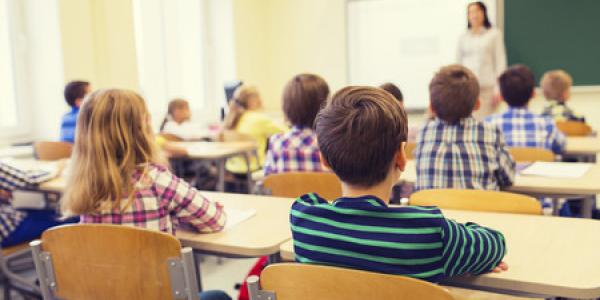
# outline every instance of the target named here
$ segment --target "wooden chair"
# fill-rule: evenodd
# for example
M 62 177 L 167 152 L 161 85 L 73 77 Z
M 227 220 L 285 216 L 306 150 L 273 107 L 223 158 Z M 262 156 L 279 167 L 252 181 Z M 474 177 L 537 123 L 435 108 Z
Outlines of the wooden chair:
M 438 189 L 433 190 L 423 190 L 412 194 L 409 200 L 410 205 L 421 206 L 436 206 L 443 209 L 447 209 L 494 212 L 521 214 L 542 215 L 542 206 L 535 198 L 523 195 L 504 192 L 480 190 Z
M 544 162 L 551 162 L 555 161 L 555 154 L 551 151 L 546 149 L 540 148 L 518 147 L 513 147 L 508 149 L 515 162 L 520 163 L 527 163 L 539 161 Z
M 408 142 L 407 141 L 405 150 L 407 159 L 409 159 L 410 160 L 415 158 L 414 153 L 416 147 L 416 143 L 412 142 Z
M 572 121 L 556 121 L 556 125 L 560 131 L 564 133 L 567 136 L 588 136 L 592 134 L 592 128 L 588 125 L 582 122 Z
M 34 148 L 35 156 L 40 160 L 45 160 L 49 161 L 63 159 L 68 158 L 71 156 L 73 145 L 70 143 L 62 142 L 44 141 L 34 143 Z
M 341 183 L 337 176 L 333 173 L 325 172 L 291 172 L 287 173 L 284 173 L 268 175 L 263 182 L 264 189 L 270 190 L 273 196 L 284 197 L 297 197 L 307 193 L 315 192 L 326 199 L 333 200 L 342 197 Z
M 256 276 L 249 277 L 247 281 L 251 300 L 265 299 L 276 300 L 347 300 L 380 299 L 425 299 L 448 300 L 454 299 L 448 291 L 437 285 L 424 281 L 402 276 L 377 273 L 329 266 L 289 263 L 269 265 L 260 275 L 260 279 Z
M 45 300 L 58 298 L 63 299 L 199 299 L 198 290 L 198 280 L 191 247 L 181 248 L 179 241 L 169 234 L 138 228 L 116 225 L 94 224 L 57 226 L 44 232 L 41 239 L 30 243 L 43 297 Z

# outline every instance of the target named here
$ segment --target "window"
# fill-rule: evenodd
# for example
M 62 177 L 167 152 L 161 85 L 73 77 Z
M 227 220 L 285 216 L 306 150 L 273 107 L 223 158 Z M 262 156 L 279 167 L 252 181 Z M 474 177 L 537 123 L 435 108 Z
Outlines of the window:
M 8 15 L 8 5 L 7 0 L 0 0 L 0 126 L 1 132 L 6 133 L 17 126 L 19 122 L 16 98 L 15 83 L 15 68 L 12 45 L 13 45 L 10 31 L 10 27 Z
M 204 123 L 218 121 L 221 106 L 225 103 L 224 83 L 235 78 L 235 72 L 233 38 L 233 13 L 231 0 L 183 0 L 179 1 L 157 0 L 134 0 L 134 12 L 136 47 L 140 85 L 143 95 L 146 99 L 155 124 L 159 123 L 166 111 L 170 99 L 180 97 L 188 100 L 192 109 L 194 121 Z

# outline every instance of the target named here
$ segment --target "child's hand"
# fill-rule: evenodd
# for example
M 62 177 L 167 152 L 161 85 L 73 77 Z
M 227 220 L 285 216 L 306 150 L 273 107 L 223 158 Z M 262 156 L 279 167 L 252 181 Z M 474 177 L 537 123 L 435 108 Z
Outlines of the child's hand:
M 500 273 L 508 270 L 508 266 L 505 262 L 501 261 L 492 271 L 494 273 Z

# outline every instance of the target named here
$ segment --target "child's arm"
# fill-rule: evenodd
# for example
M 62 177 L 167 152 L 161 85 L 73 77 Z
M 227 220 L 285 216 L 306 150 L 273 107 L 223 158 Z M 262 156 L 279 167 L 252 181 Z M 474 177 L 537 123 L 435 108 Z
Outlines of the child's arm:
M 58 174 L 40 170 L 27 171 L 23 171 L 4 163 L 0 163 L 0 189 L 10 192 L 18 188 L 23 188 L 31 185 L 35 185 L 49 180 L 55 177 Z
M 452 220 L 446 219 L 443 225 L 442 236 L 444 245 L 443 256 L 444 269 L 446 276 L 454 276 L 468 273 L 470 274 L 477 275 L 493 271 L 501 262 L 506 252 L 506 248 L 504 236 L 500 232 L 472 223 L 462 224 Z
M 549 144 L 550 142 L 550 149 L 556 154 L 562 154 L 566 146 L 566 139 L 565 135 L 561 132 L 559 130 L 552 120 L 550 121 L 547 126 L 547 130 L 549 133 L 548 139 L 547 140 Z
M 162 171 L 157 177 L 155 183 L 156 190 L 161 197 L 163 201 L 169 201 L 169 211 L 171 215 L 177 218 L 180 223 L 184 223 L 192 226 L 200 232 L 206 233 L 219 231 L 223 229 L 226 221 L 226 215 L 223 207 L 220 203 L 208 200 L 186 182 L 167 171 Z
M 496 144 L 498 154 L 497 158 L 499 167 L 495 174 L 499 186 L 504 187 L 511 186 L 514 182 L 515 175 L 516 171 L 515 169 L 516 165 L 509 152 L 504 140 L 503 134 L 500 130 L 496 128 L 496 137 L 497 135 Z

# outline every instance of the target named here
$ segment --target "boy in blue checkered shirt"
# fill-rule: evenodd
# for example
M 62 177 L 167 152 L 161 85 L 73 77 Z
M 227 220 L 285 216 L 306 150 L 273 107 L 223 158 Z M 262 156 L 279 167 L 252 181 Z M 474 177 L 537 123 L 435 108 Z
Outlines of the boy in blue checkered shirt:
M 434 77 L 429 85 L 430 95 L 430 106 L 435 118 L 427 122 L 417 137 L 417 144 L 415 152 L 417 171 L 417 181 L 415 186 L 417 190 L 443 188 L 497 190 L 503 187 L 512 185 L 515 174 L 515 164 L 506 147 L 503 136 L 495 126 L 475 120 L 471 115 L 473 111 L 479 108 L 479 84 L 474 74 L 468 69 L 459 65 L 451 65 L 442 68 Z
M 559 131 L 551 117 L 538 115 L 528 110 L 528 104 L 530 99 L 534 97 L 535 80 L 532 71 L 527 67 L 523 65 L 516 65 L 507 69 L 499 78 L 499 84 L 502 97 L 509 106 L 509 110 L 504 113 L 491 116 L 486 119 L 487 122 L 498 127 L 504 134 L 508 147 L 521 147 L 542 148 L 550 150 L 557 154 L 563 153 L 566 143 L 566 137 Z

